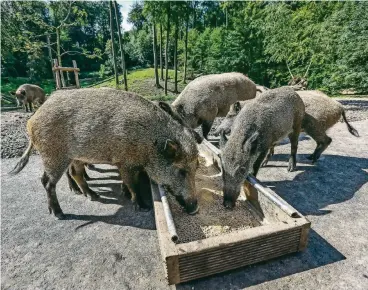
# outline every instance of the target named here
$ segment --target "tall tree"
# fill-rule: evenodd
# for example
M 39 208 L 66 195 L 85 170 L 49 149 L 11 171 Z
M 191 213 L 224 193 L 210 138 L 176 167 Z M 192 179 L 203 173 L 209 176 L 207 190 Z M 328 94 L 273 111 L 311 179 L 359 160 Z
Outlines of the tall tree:
M 109 0 L 109 7 L 110 23 L 111 41 L 111 46 L 113 65 L 114 67 L 115 83 L 117 89 L 119 85 L 118 76 L 117 64 L 115 50 L 114 29 L 113 14 L 112 1 L 113 0 Z
M 113 1 L 115 14 L 116 23 L 118 30 L 118 35 L 120 51 L 121 59 L 121 63 L 123 75 L 124 87 L 127 92 L 128 90 L 127 77 L 125 59 L 125 54 L 124 50 L 122 37 L 121 32 L 120 23 L 118 15 L 118 5 L 116 2 L 116 0 Z
M 163 43 L 163 34 L 162 23 L 160 23 L 160 69 L 161 73 L 160 71 L 161 80 L 164 80 L 163 67 L 163 61 L 162 57 L 163 53 L 162 49 Z
M 178 86 L 177 88 L 178 80 L 178 55 L 177 57 L 178 51 L 178 42 L 179 22 L 179 18 L 177 13 L 176 12 L 175 22 L 175 26 L 174 45 L 174 93 L 178 93 Z
M 188 49 L 188 36 L 189 22 L 190 10 L 190 6 L 188 3 L 186 6 L 186 11 L 185 36 L 184 47 L 185 45 L 184 60 L 184 70 L 183 81 L 184 85 L 186 83 L 187 67 Z
M 158 88 L 162 87 L 161 86 L 159 82 L 158 66 L 157 53 L 157 41 L 156 24 L 154 20 L 152 24 L 153 40 L 153 45 L 154 63 L 154 68 L 155 82 L 155 86 Z
M 164 86 L 165 91 L 165 95 L 167 95 L 168 87 L 167 88 L 168 82 L 168 54 L 169 44 L 170 26 L 170 1 L 167 1 L 166 6 L 167 4 L 167 10 L 166 8 L 167 16 L 167 21 L 166 30 L 167 30 L 166 34 L 166 38 L 165 57 L 165 64 L 166 68 L 165 75 L 165 88 Z

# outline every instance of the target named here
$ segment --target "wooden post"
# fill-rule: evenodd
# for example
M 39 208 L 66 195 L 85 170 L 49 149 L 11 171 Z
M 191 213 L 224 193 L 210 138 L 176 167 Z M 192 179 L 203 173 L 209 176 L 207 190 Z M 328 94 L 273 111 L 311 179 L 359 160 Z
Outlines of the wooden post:
M 55 70 L 55 75 L 56 85 L 56 89 L 61 89 L 61 84 L 60 75 L 58 70 Z M 54 59 L 54 68 L 57 68 L 58 67 L 58 63 L 57 59 Z
M 75 80 L 76 88 L 80 88 L 80 86 L 78 72 L 77 70 L 74 70 Z M 72 60 L 73 66 L 73 68 L 77 68 L 77 65 L 75 60 Z

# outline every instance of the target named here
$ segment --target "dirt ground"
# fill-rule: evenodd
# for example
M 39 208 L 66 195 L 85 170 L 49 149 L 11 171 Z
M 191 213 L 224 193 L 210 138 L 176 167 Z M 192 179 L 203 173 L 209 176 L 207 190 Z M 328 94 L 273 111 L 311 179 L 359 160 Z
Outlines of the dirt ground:
M 115 170 L 106 166 L 100 166 L 99 172 L 88 171 L 93 178 L 90 184 L 102 197 L 100 201 L 92 202 L 83 196 L 75 195 L 69 191 L 65 176 L 58 184 L 57 191 L 60 204 L 67 216 L 66 220 L 58 221 L 48 214 L 45 191 L 40 182 L 42 167 L 39 155 L 31 156 L 30 163 L 19 175 L 11 177 L 5 174 L 17 163 L 18 158 L 2 159 L 1 196 L 1 261 L 2 289 L 244 289 L 334 289 L 368 289 L 368 119 L 351 123 L 362 136 L 357 138 L 349 134 L 344 123 L 339 123 L 328 132 L 333 141 L 316 166 L 312 166 L 305 157 L 313 151 L 315 142 L 304 136 L 299 144 L 297 172 L 287 173 L 287 160 L 290 149 L 289 143 L 276 147 L 274 156 L 268 166 L 261 169 L 258 177 L 265 184 L 271 187 L 290 204 L 309 218 L 312 223 L 308 247 L 304 252 L 295 254 L 184 284 L 168 287 L 165 280 L 152 211 L 146 213 L 134 211 L 129 200 L 120 197 L 120 184 Z

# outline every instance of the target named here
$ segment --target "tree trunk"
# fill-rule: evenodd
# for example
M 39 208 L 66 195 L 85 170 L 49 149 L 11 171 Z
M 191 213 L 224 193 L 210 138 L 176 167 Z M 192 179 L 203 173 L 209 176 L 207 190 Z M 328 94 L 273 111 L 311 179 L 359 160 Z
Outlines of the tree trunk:
M 176 17 L 175 26 L 175 42 L 174 47 L 175 45 L 174 56 L 174 93 L 178 93 L 177 84 L 178 83 L 177 78 L 178 74 L 177 59 L 178 40 L 179 25 L 178 16 Z
M 128 91 L 127 76 L 126 70 L 125 55 L 123 44 L 123 42 L 121 32 L 120 24 L 118 16 L 118 7 L 116 1 L 113 2 L 114 6 L 115 16 L 116 20 L 116 24 L 118 28 L 118 35 L 120 51 L 121 59 L 121 64 L 123 75 L 124 87 L 126 91 Z
M 113 19 L 112 4 L 112 0 L 109 0 L 109 6 L 110 24 L 111 42 L 112 56 L 114 68 L 115 77 L 116 87 L 117 89 L 119 84 L 118 81 L 118 75 L 116 59 L 115 50 L 114 32 Z
M 162 50 L 163 42 L 162 31 L 163 33 L 162 29 L 162 25 L 160 22 L 160 66 L 161 76 L 161 80 L 164 80 L 163 67 Z
M 51 48 L 50 39 L 50 35 L 47 35 L 47 39 L 48 53 L 50 61 L 51 66 L 51 70 L 52 68 L 53 70 L 53 61 Z M 55 72 L 52 70 L 52 72 L 55 83 L 56 81 Z
M 159 88 L 161 87 L 159 82 L 158 67 L 157 50 L 157 41 L 156 28 L 156 24 L 153 20 L 152 26 L 153 34 L 153 46 L 154 64 L 155 84 L 155 87 Z
M 188 37 L 189 19 L 189 11 L 187 11 L 186 20 L 185 40 L 185 51 L 184 68 L 184 72 L 183 81 L 184 85 L 186 83 L 187 67 L 187 63 L 188 45 Z
M 170 1 L 168 1 L 167 4 L 167 27 L 166 40 L 165 57 L 166 70 L 165 75 L 165 95 L 167 95 L 167 91 L 168 73 L 168 52 L 169 42 L 170 24 Z
M 61 68 L 62 66 L 61 56 L 60 49 L 60 28 L 56 28 L 57 47 L 57 54 L 58 64 Z M 61 81 L 61 87 L 65 87 L 65 81 L 63 71 L 60 71 Z

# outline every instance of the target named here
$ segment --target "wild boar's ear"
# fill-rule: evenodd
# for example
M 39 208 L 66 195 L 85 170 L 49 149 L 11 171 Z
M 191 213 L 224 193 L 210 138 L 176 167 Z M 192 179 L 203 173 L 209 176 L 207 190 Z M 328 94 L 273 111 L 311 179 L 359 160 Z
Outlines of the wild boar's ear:
M 246 153 L 252 153 L 256 150 L 257 144 L 257 139 L 259 135 L 259 134 L 257 131 L 253 133 L 249 138 L 244 140 L 243 143 L 243 152 Z
M 165 143 L 164 151 L 164 155 L 169 159 L 175 159 L 176 155 L 177 157 L 179 147 L 177 143 L 169 139 L 167 139 Z
M 171 115 L 172 115 L 173 112 L 170 105 L 165 102 L 161 101 L 158 102 L 159 107 Z

